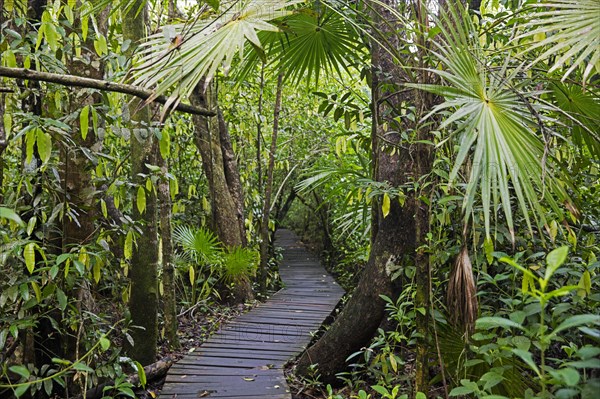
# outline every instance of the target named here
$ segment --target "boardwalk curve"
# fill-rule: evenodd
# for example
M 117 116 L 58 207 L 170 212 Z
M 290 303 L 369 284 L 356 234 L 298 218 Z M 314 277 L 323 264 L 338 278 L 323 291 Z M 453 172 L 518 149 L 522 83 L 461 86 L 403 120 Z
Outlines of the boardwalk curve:
M 184 357 L 170 369 L 160 395 L 160 399 L 225 398 L 258 399 L 291 399 L 283 371 L 285 363 L 302 351 L 311 339 L 311 333 L 317 330 L 339 301 L 344 291 L 322 267 L 318 259 L 307 251 L 290 230 L 279 230 L 276 235 L 276 244 L 284 249 L 284 256 L 280 266 L 280 272 L 284 287 L 263 304 L 225 325 L 213 335 L 195 352 Z

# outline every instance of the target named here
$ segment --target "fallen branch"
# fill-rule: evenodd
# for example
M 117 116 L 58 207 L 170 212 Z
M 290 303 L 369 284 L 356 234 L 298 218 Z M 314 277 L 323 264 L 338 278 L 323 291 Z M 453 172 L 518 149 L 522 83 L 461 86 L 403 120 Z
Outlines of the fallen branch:
M 64 86 L 88 88 L 121 93 L 131 95 L 146 100 L 152 97 L 152 102 L 157 102 L 162 104 L 166 104 L 169 98 L 165 96 L 154 97 L 154 92 L 137 86 L 77 76 L 35 71 L 31 69 L 0 67 L 0 77 L 6 77 L 24 80 L 31 80 L 59 84 Z M 186 113 L 205 116 L 215 116 L 215 113 L 206 109 L 186 104 L 178 103 L 173 109 Z

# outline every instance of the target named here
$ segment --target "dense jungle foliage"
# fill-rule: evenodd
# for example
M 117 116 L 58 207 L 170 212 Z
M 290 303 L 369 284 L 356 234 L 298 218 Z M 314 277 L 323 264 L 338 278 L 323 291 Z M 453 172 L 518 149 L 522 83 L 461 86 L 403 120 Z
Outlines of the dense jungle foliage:
M 0 398 L 153 398 L 159 395 L 161 377 L 179 354 L 193 349 L 222 323 L 268 297 L 281 286 L 276 265 L 281 256 L 273 233 L 282 226 L 296 230 L 347 292 L 332 322 L 316 334 L 311 346 L 289 365 L 288 381 L 295 398 L 592 398 L 600 396 L 600 0 L 506 0 L 460 1 L 324 0 L 0 0 Z

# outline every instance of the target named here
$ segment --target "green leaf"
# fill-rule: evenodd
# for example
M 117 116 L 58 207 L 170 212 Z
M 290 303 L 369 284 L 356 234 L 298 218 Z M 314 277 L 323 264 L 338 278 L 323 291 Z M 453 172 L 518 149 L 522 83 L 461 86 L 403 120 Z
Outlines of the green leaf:
M 562 383 L 568 386 L 575 386 L 579 383 L 580 379 L 580 374 L 576 369 L 572 368 L 564 368 L 557 370 L 550 370 L 549 373 L 555 378 Z
M 545 274 L 544 279 L 548 282 L 554 273 L 565 261 L 567 257 L 569 249 L 568 246 L 564 246 L 557 248 L 549 253 L 546 258 L 546 262 L 547 266 Z
M 486 237 L 484 241 L 484 249 L 486 257 L 488 264 L 492 264 L 493 260 L 494 245 L 492 240 L 491 237 Z
M 133 231 L 129 230 L 126 236 L 125 242 L 124 245 L 124 256 L 127 260 L 131 259 L 133 251 Z
M 482 317 L 476 320 L 476 328 L 481 329 L 489 329 L 493 328 L 502 327 L 506 329 L 515 328 L 522 330 L 525 330 L 520 324 L 508 319 L 500 317 Z
M 388 194 L 386 193 L 383 194 L 382 207 L 382 211 L 384 218 L 387 217 L 390 211 L 390 198 Z
M 74 369 L 81 372 L 88 373 L 93 373 L 94 370 L 84 363 L 80 362 L 77 362 L 73 363 L 73 369 Z
M 16 365 L 9 367 L 9 370 L 19 375 L 25 379 L 28 379 L 30 376 L 30 372 L 25 366 L 19 365 Z
M 14 211 L 8 208 L 2 207 L 0 207 L 0 219 L 7 219 L 12 221 L 18 224 L 19 226 L 24 227 L 24 223 L 17 213 Z
M 389 391 L 384 387 L 379 385 L 374 385 L 370 387 L 378 393 L 382 395 L 389 395 Z
M 143 367 L 139 362 L 135 361 L 134 363 L 137 369 L 137 371 L 140 383 L 141 384 L 144 389 L 146 385 L 146 375 L 145 371 Z
M 525 351 L 520 349 L 513 349 L 512 352 L 518 356 L 539 376 L 541 375 L 540 371 L 538 367 L 535 363 L 533 359 L 532 355 L 529 351 Z
M 15 396 L 18 398 L 22 396 L 29 390 L 30 386 L 31 385 L 22 385 L 17 387 L 16 387 L 14 391 Z
M 461 387 L 455 387 L 449 394 L 449 396 L 461 396 L 470 394 L 474 392 L 472 388 L 463 386 L 459 386 Z
M 61 311 L 63 311 L 66 309 L 68 302 L 67 296 L 65 294 L 60 288 L 57 288 L 56 293 L 57 300 L 58 302 L 58 306 Z
M 103 351 L 106 351 L 110 346 L 110 341 L 105 337 L 101 337 L 100 340 L 100 345 Z
M 549 336 L 550 338 L 555 337 L 558 333 L 562 331 L 570 328 L 577 327 L 585 325 L 600 325 L 600 315 L 588 314 L 578 315 L 572 316 L 563 321 L 559 326 L 555 328 Z
M 216 11 L 218 11 L 219 10 L 220 0 L 206 0 L 206 3 L 212 8 Z
M 143 214 L 146 208 L 146 194 L 145 189 L 141 186 L 139 186 L 137 192 L 137 197 L 136 202 L 137 208 L 140 214 Z
M 25 260 L 26 267 L 30 274 L 32 274 L 34 270 L 35 266 L 35 248 L 36 244 L 34 243 L 29 243 L 25 245 L 23 252 L 23 256 Z
M 89 113 L 90 107 L 91 106 L 87 105 L 82 108 L 79 118 L 80 126 L 81 136 L 83 140 L 86 140 L 89 128 Z
M 485 373 L 481 378 L 481 380 L 486 382 L 483 388 L 483 390 L 489 391 L 490 389 L 505 380 L 505 377 L 498 373 L 494 371 L 492 371 Z

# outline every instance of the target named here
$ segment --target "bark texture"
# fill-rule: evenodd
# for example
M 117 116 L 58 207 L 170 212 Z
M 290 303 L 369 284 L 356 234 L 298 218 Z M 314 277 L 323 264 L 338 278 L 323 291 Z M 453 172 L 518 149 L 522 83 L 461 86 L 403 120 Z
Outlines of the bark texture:
M 146 164 L 155 165 L 158 149 L 150 124 L 151 120 L 149 108 L 135 100 L 130 102 L 129 109 L 133 131 L 130 141 L 131 155 L 131 178 L 135 188 L 134 199 L 139 188 L 144 190 L 146 202 L 145 211 L 141 213 L 135 203 L 133 207 L 133 219 L 140 225 L 142 232 L 136 239 L 131 260 L 131 295 L 129 301 L 129 308 L 133 326 L 130 333 L 135 343 L 129 349 L 130 356 L 144 365 L 152 364 L 156 359 L 156 345 L 158 334 L 158 296 L 157 275 L 158 253 L 157 220 L 157 203 L 155 194 L 145 190 L 145 180 L 140 174 L 150 175 Z M 124 32 L 124 38 L 130 40 L 132 44 L 130 55 L 135 54 L 136 44 L 145 37 L 145 10 L 142 0 L 137 0 L 128 11 L 124 10 L 123 22 Z
M 202 160 L 202 166 L 208 182 L 211 207 L 211 228 L 217 235 L 219 239 L 227 247 L 244 246 L 246 243 L 244 221 L 243 200 L 236 159 L 232 149 L 226 124 L 221 113 L 217 111 L 218 117 L 205 117 L 194 115 L 193 119 L 195 130 L 195 143 L 200 153 Z M 204 83 L 200 83 L 193 92 L 190 98 L 192 104 L 197 107 L 218 109 L 216 89 L 210 84 L 205 91 L 201 89 Z M 232 294 L 234 302 L 240 303 L 253 298 L 252 288 L 248 280 L 243 279 L 236 283 Z
M 168 170 L 167 160 L 162 159 L 161 171 L 162 177 L 158 187 L 158 193 L 160 220 L 160 232 L 162 244 L 162 272 L 163 294 L 163 309 L 166 337 L 171 348 L 175 349 L 180 347 L 179 339 L 177 335 L 178 327 L 178 322 L 176 310 L 176 304 L 174 274 L 172 235 L 171 219 L 172 215 L 171 208 L 171 196 L 169 183 L 166 177 Z
M 346 358 L 368 344 L 385 316 L 384 304 L 379 295 L 393 296 L 394 291 L 401 289 L 396 283 L 392 289 L 390 266 L 417 266 L 417 284 L 422 285 L 416 299 L 420 306 L 427 306 L 429 289 L 429 261 L 426 251 L 417 248 L 425 242 L 429 219 L 428 208 L 420 198 L 423 194 L 416 182 L 431 169 L 431 152 L 429 146 L 418 142 L 429 138 L 428 130 L 397 117 L 407 104 L 416 104 L 419 114 L 424 111 L 428 103 L 417 91 L 404 92 L 397 90 L 403 82 L 415 82 L 415 77 L 401 67 L 385 47 L 395 49 L 400 47 L 398 32 L 399 23 L 383 4 L 373 4 L 374 38 L 372 45 L 372 109 L 373 113 L 372 144 L 373 173 L 375 180 L 403 190 L 403 198 L 391 198 L 389 215 L 383 216 L 381 200 L 375 202 L 372 214 L 372 245 L 368 262 L 358 285 L 348 303 L 330 329 L 311 347 L 303 354 L 299 362 L 298 371 L 302 374 L 306 373 L 310 364 L 317 363 L 319 371 L 325 382 L 335 382 L 335 374 L 344 370 Z M 427 315 L 418 319 L 419 326 L 426 329 Z M 419 344 L 417 356 L 423 360 L 425 347 Z M 397 3 L 387 0 L 383 2 L 392 8 Z M 419 381 L 426 381 L 428 377 L 424 373 Z M 426 373 L 426 367 L 422 367 L 419 372 Z M 406 59 L 405 66 L 413 61 Z M 402 137 L 402 133 L 406 133 L 408 139 Z

